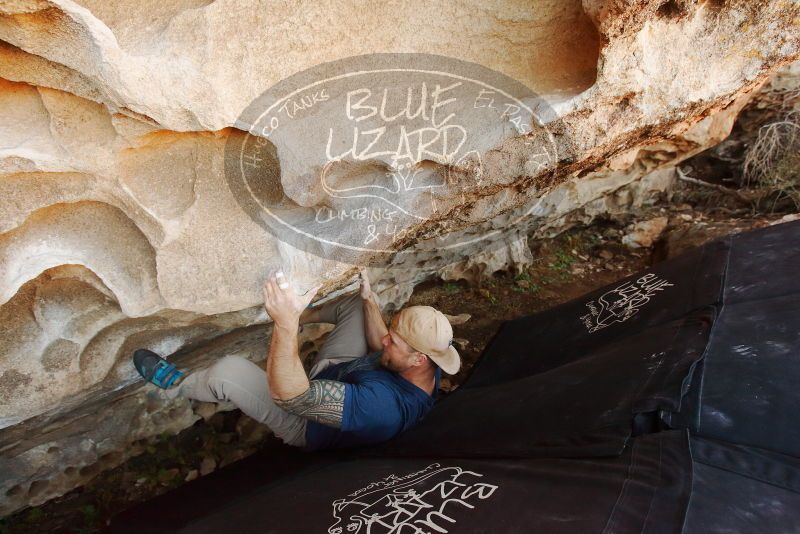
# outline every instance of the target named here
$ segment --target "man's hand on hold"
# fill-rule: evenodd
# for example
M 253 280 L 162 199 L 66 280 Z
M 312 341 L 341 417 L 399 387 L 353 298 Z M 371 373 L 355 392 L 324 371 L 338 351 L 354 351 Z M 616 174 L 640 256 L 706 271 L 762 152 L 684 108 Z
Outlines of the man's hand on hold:
M 300 315 L 320 289 L 321 285 L 311 289 L 303 295 L 297 294 L 291 281 L 283 272 L 279 271 L 269 275 L 263 286 L 263 293 L 266 310 L 277 326 L 292 330 L 297 330 Z
M 371 298 L 372 294 L 370 282 L 365 268 L 360 271 L 360 277 L 361 281 L 360 288 L 360 297 L 364 300 Z

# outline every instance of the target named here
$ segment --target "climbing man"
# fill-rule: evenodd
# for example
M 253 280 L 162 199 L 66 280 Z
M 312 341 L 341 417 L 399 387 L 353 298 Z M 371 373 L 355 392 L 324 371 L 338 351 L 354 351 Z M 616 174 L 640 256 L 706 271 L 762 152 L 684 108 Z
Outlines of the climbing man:
M 452 328 L 444 314 L 428 306 L 410 306 L 396 314 L 387 329 L 366 273 L 362 272 L 360 292 L 317 308 L 307 308 L 319 287 L 300 297 L 282 271 L 269 275 L 263 287 L 265 306 L 274 324 L 265 370 L 252 362 L 239 356 L 226 356 L 205 370 L 186 375 L 158 355 L 143 348 L 134 352 L 134 365 L 146 380 L 164 389 L 168 398 L 182 397 L 209 402 L 230 401 L 249 416 L 266 425 L 287 444 L 313 450 L 367 445 L 386 441 L 418 423 L 433 406 L 442 371 L 452 375 L 460 369 L 460 357 L 452 345 Z M 315 322 L 335 324 L 307 377 L 299 356 L 297 333 L 300 325 Z

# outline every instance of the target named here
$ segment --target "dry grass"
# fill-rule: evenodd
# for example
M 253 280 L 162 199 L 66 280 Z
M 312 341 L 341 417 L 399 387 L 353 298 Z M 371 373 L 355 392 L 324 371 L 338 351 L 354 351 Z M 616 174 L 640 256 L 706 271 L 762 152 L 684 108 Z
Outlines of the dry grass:
M 800 97 L 800 90 L 783 94 L 781 110 L 781 118 L 764 125 L 759 129 L 756 140 L 747 150 L 743 166 L 744 185 L 754 191 L 758 210 L 771 202 L 770 212 L 785 206 L 800 210 L 800 110 L 794 109 L 796 103 Z

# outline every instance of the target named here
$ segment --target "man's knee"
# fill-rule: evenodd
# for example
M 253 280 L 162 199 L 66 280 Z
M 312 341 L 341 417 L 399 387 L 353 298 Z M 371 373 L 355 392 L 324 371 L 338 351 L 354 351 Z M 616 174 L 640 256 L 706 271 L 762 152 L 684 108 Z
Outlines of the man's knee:
M 265 371 L 256 364 L 242 357 L 229 355 L 219 360 L 208 369 L 206 377 L 207 388 L 218 401 L 228 401 L 232 402 L 249 415 L 260 413 L 262 404 L 269 398 L 269 390 Z
M 240 356 L 232 355 L 228 355 L 216 362 L 209 370 L 209 380 L 224 380 L 229 382 L 238 383 L 245 377 L 249 376 L 255 371 L 264 372 L 252 362 Z

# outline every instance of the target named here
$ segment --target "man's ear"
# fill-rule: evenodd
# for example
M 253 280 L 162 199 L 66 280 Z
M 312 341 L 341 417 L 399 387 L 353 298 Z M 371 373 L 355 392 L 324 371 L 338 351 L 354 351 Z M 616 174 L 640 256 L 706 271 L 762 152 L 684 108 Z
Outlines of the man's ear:
M 424 365 L 429 359 L 427 355 L 423 353 L 419 352 L 416 352 L 417 357 L 416 362 L 415 364 L 419 366 Z

